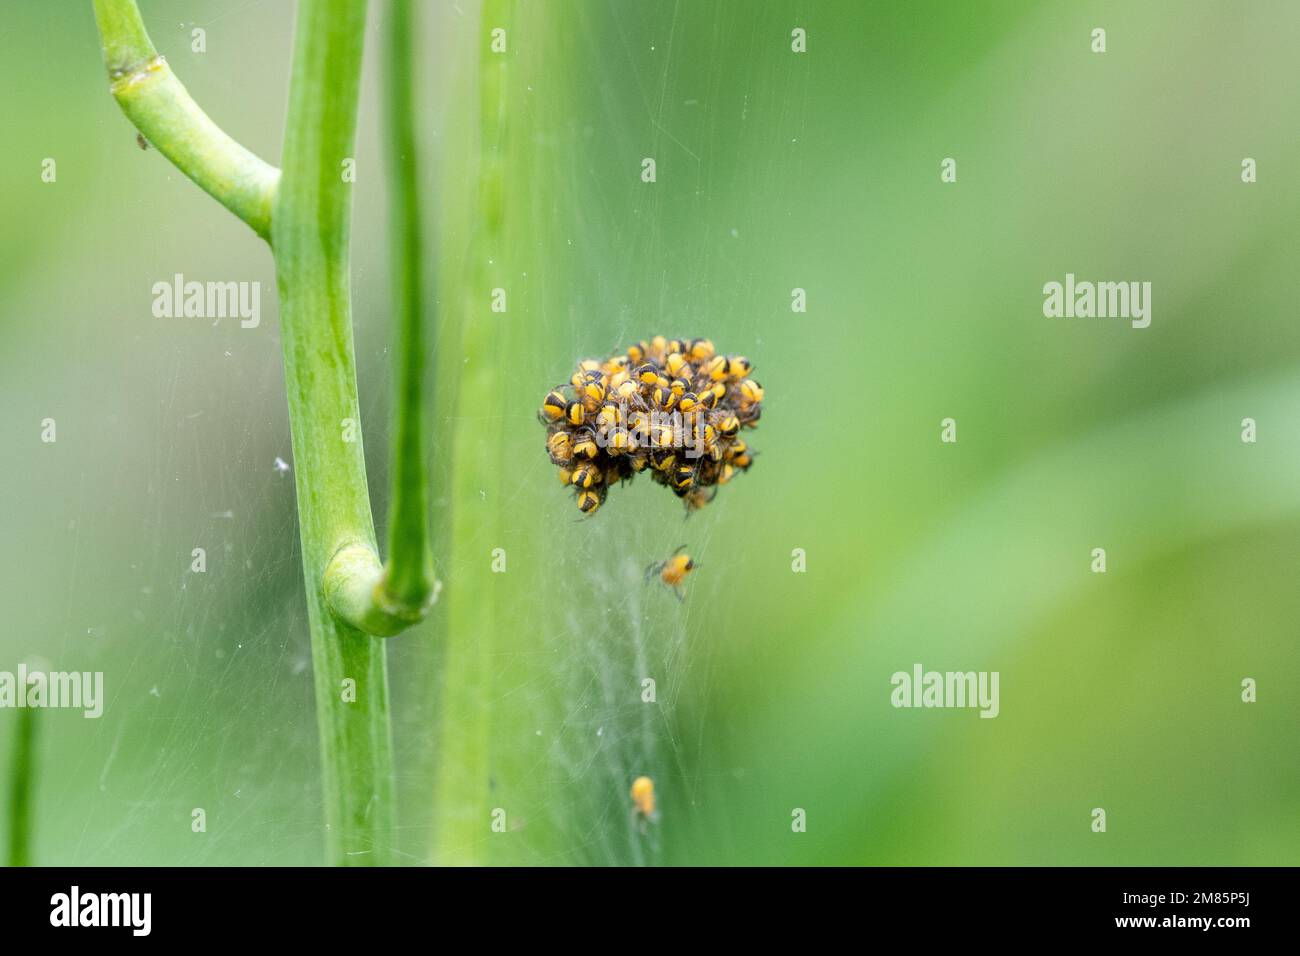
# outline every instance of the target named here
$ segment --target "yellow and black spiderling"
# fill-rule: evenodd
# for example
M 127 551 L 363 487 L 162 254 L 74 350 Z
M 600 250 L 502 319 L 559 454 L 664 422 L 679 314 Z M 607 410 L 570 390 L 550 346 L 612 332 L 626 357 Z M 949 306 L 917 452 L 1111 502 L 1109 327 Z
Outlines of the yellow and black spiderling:
M 754 455 L 740 435 L 759 421 L 764 390 L 752 377 L 753 364 L 744 356 L 719 353 L 707 338 L 667 338 L 658 334 L 602 361 L 591 358 L 581 360 L 567 382 L 552 389 L 544 398 L 539 416 L 547 431 L 546 452 L 583 514 L 592 514 L 604 504 L 610 488 L 644 472 L 683 501 L 688 513 L 712 501 L 719 487 L 750 467 Z
M 646 569 L 647 580 L 654 575 L 658 575 L 663 583 L 674 591 L 679 601 L 683 601 L 682 586 L 688 575 L 700 566 L 689 554 L 683 553 L 687 545 L 681 545 L 664 561 L 652 564 Z
M 557 421 L 565 416 L 568 400 L 560 389 L 556 389 L 548 393 L 543 402 L 540 413 L 541 419 L 544 423 Z

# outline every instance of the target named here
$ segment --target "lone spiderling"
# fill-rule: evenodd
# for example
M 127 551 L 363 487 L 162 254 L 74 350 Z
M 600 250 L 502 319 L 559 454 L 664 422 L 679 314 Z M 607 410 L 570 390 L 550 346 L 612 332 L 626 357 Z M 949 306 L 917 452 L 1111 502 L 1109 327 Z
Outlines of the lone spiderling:
M 665 586 L 673 590 L 679 601 L 684 600 L 681 587 L 687 576 L 700 566 L 689 554 L 683 553 L 687 545 L 683 544 L 677 548 L 669 558 L 663 561 L 649 565 L 646 570 L 646 579 L 658 575 Z

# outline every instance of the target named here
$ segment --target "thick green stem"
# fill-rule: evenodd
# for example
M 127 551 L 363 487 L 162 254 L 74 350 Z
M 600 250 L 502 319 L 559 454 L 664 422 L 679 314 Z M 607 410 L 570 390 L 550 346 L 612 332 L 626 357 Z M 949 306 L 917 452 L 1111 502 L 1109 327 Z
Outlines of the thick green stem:
M 337 555 L 351 568 L 378 567 L 360 429 L 350 302 L 349 255 L 351 177 L 346 175 L 353 155 L 367 0 L 303 0 L 299 5 L 280 188 L 272 217 L 287 395 L 294 453 L 301 540 L 310 622 L 330 859 L 337 863 L 384 863 L 392 824 L 392 771 L 388 695 L 384 644 L 330 611 L 325 572 Z
M 496 408 L 501 402 L 510 323 L 488 311 L 489 292 L 501 279 L 487 264 L 502 261 L 505 227 L 503 195 L 509 134 L 506 118 L 508 56 L 490 50 L 489 30 L 500 27 L 513 35 L 515 12 L 514 0 L 485 0 L 482 9 L 477 120 L 479 149 L 475 172 L 473 265 L 459 281 L 461 327 L 454 429 L 451 442 L 452 470 L 451 565 L 459 570 L 449 597 L 441 711 L 441 751 L 434 797 L 434 862 L 447 865 L 481 865 L 488 860 L 492 769 L 492 663 L 499 612 L 499 595 L 488 559 L 490 550 L 502 543 L 501 495 L 508 466 L 504 454 L 504 415 L 483 417 L 483 410 Z
M 329 858 L 336 863 L 383 863 L 392 826 L 392 759 L 385 651 L 373 637 L 393 635 L 424 618 L 437 595 L 427 528 L 427 475 L 423 452 L 423 301 L 420 273 L 422 249 L 417 192 L 411 75 L 411 8 L 405 1 L 394 6 L 389 94 L 392 101 L 397 355 L 391 543 L 392 560 L 386 569 L 378 558 L 362 448 L 351 315 L 349 265 L 351 180 L 367 0 L 300 0 L 281 174 L 227 137 L 194 103 L 150 43 L 134 0 L 93 0 L 114 93 L 132 123 L 186 174 L 273 243 L 281 303 L 281 329 L 313 658 Z
M 101 35 L 104 59 L 109 75 L 111 91 L 124 112 L 145 138 L 185 174 L 263 237 L 270 238 L 272 209 L 280 172 L 228 136 L 200 109 L 154 47 L 145 30 L 135 0 L 94 0 L 94 11 Z
M 30 849 L 32 826 L 32 798 L 36 770 L 35 763 L 36 709 L 22 708 L 17 711 L 17 726 L 11 763 L 10 791 L 8 804 L 9 816 L 9 842 L 8 865 L 12 867 L 29 866 L 31 862 Z

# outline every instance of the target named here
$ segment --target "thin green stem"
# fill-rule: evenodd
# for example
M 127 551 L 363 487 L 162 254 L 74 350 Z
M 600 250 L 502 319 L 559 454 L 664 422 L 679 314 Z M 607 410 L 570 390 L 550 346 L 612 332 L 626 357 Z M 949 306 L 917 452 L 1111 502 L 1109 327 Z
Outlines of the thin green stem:
M 428 476 L 425 456 L 423 410 L 425 349 L 424 345 L 425 307 L 423 280 L 424 238 L 420 212 L 419 165 L 413 66 L 417 21 L 412 0 L 391 0 L 387 34 L 386 103 L 388 119 L 392 253 L 394 268 L 394 335 L 397 367 L 394 377 L 394 421 L 392 451 L 392 492 L 389 515 L 389 553 L 385 589 L 391 602 L 413 609 L 425 609 L 436 595 L 428 528 Z
M 384 644 L 330 610 L 325 574 L 336 557 L 353 570 L 378 567 L 360 431 L 350 299 L 349 258 L 351 184 L 345 172 L 353 155 L 367 0 L 302 0 L 299 6 L 283 157 L 283 173 L 271 223 L 280 295 L 282 338 L 313 657 L 330 860 L 337 863 L 380 863 L 386 859 L 386 840 L 392 829 L 391 737 Z
M 12 754 L 9 800 L 9 842 L 8 865 L 12 867 L 30 866 L 31 861 L 30 851 L 32 827 L 32 799 L 36 771 L 35 762 L 36 710 L 22 707 L 18 712 L 13 755 Z
M 125 114 L 151 144 L 167 157 L 177 168 L 254 229 L 259 236 L 269 240 L 279 171 L 233 140 L 200 109 L 148 38 L 135 0 L 94 0 L 93 5 L 101 36 L 104 61 L 109 74 L 111 91 Z
M 394 329 L 396 365 L 393 407 L 393 448 L 388 565 L 382 565 L 371 543 L 346 541 L 326 566 L 323 584 L 329 608 L 342 620 L 374 636 L 392 636 L 425 618 L 440 589 L 434 578 L 428 528 L 428 477 L 423 438 L 424 308 L 422 273 L 423 236 L 420 218 L 413 94 L 413 10 L 405 0 L 392 4 L 385 62 L 385 97 L 387 101 L 394 280 Z
M 419 199 L 419 173 L 413 92 L 414 9 L 410 0 L 392 0 L 386 36 L 385 81 L 389 165 L 394 302 L 395 371 L 393 404 L 392 483 L 389 518 L 389 561 L 382 567 L 373 550 L 356 543 L 337 552 L 326 569 L 324 584 L 328 603 L 336 616 L 375 636 L 392 636 L 425 618 L 440 590 L 434 576 L 428 527 L 428 474 L 424 445 L 425 298 L 423 284 L 423 235 Z

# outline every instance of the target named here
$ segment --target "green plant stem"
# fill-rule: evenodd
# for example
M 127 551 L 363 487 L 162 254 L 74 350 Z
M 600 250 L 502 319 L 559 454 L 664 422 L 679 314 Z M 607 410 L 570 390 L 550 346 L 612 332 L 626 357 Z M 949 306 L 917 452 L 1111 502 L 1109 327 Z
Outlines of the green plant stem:
M 424 619 L 438 595 L 439 586 L 434 576 L 429 536 L 428 475 L 423 436 L 424 354 L 423 238 L 418 191 L 418 163 L 413 94 L 414 11 L 409 0 L 395 0 L 390 5 L 384 74 L 387 121 L 394 290 L 393 315 L 395 365 L 388 564 L 382 565 L 370 544 L 349 542 L 336 553 L 325 570 L 324 587 L 328 605 L 341 619 L 374 636 L 391 636 Z
M 393 406 L 392 477 L 389 522 L 389 561 L 382 567 L 372 551 L 358 544 L 339 550 L 325 571 L 325 590 L 329 605 L 339 617 L 376 636 L 392 636 L 425 618 L 440 590 L 434 576 L 429 536 L 428 471 L 424 448 L 424 353 L 423 234 L 418 193 L 419 175 L 413 85 L 414 10 L 410 0 L 392 0 L 386 38 L 385 78 L 392 241 L 395 365 Z
M 386 84 L 392 247 L 394 270 L 394 336 L 397 368 L 394 376 L 392 460 L 393 476 L 388 528 L 389 552 L 385 587 L 391 601 L 408 608 L 425 608 L 436 596 L 428 529 L 428 476 L 425 456 L 423 407 L 425 350 L 423 332 L 425 325 L 423 275 L 424 240 L 420 209 L 419 184 L 420 169 L 415 119 L 413 50 L 418 27 L 412 0 L 392 0 L 387 31 Z
M 391 737 L 384 644 L 330 610 L 326 592 L 340 587 L 326 572 L 337 555 L 352 582 L 378 568 L 359 422 L 350 298 L 349 251 L 351 184 L 343 176 L 345 161 L 353 156 L 367 0 L 304 0 L 299 4 L 281 178 L 272 223 L 281 311 L 281 327 L 312 648 L 330 860 L 336 863 L 382 863 L 392 823 Z M 355 700 L 347 700 L 348 681 L 354 682 Z
M 102 40 L 103 54 L 113 94 L 125 114 L 151 144 L 167 157 L 177 168 L 254 229 L 260 237 L 271 238 L 271 216 L 280 172 L 232 139 L 200 109 L 154 47 L 145 29 L 135 0 L 94 0 L 94 10 Z
M 411 95 L 410 6 L 395 7 L 394 47 L 399 57 L 391 72 L 395 144 L 394 230 L 398 252 L 396 316 L 398 365 L 395 416 L 392 560 L 386 569 L 379 560 L 364 468 L 351 315 L 349 261 L 351 185 L 344 168 L 353 158 L 367 0 L 301 0 L 298 11 L 282 172 L 267 165 L 222 133 L 190 98 L 150 43 L 134 0 L 93 0 L 114 93 L 130 120 L 185 173 L 272 242 L 280 297 L 282 342 L 313 659 L 329 860 L 336 863 L 384 863 L 392 824 L 392 748 L 384 646 L 372 637 L 393 635 L 424 618 L 438 593 L 430 556 L 422 413 L 423 366 L 421 260 Z
M 489 563 L 490 550 L 502 543 L 501 496 L 507 465 L 504 453 L 504 415 L 484 417 L 484 410 L 499 407 L 503 393 L 503 369 L 508 350 L 509 319 L 492 315 L 487 306 L 491 287 L 497 284 L 485 263 L 502 261 L 505 236 L 505 209 L 503 199 L 509 128 L 506 119 L 508 56 L 489 51 L 487 31 L 500 26 L 513 36 L 515 16 L 514 0 L 486 0 L 482 6 L 477 121 L 479 146 L 474 199 L 472 265 L 460 279 L 459 367 L 451 448 L 452 468 L 451 564 L 459 571 L 448 599 L 445 661 L 440 705 L 441 749 L 434 792 L 434 863 L 442 865 L 481 865 L 488 861 L 492 792 L 492 663 L 500 614 L 498 590 Z
M 31 810 L 35 776 L 35 757 L 36 711 L 31 708 L 20 708 L 17 713 L 17 726 L 11 765 L 9 804 L 9 842 L 8 865 L 12 867 L 25 867 L 31 864 L 30 848 L 33 823 Z

